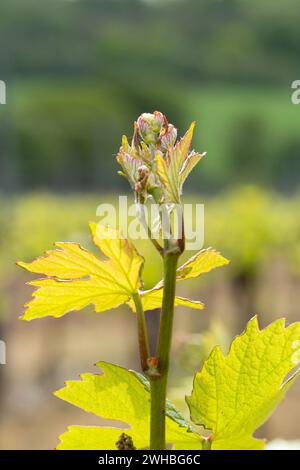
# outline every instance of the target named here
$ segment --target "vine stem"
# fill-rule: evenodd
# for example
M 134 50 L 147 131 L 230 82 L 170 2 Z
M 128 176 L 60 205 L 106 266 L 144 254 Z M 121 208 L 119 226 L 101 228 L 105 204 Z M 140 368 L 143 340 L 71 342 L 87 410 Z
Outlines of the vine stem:
M 148 359 L 150 355 L 149 343 L 148 338 L 146 326 L 145 316 L 141 300 L 139 293 L 135 293 L 132 298 L 134 302 L 136 310 L 137 319 L 138 333 L 138 337 L 140 357 L 141 367 L 143 372 L 147 372 L 148 368 Z
M 156 239 L 152 237 L 152 233 L 151 229 L 148 224 L 146 220 L 145 213 L 145 207 L 143 203 L 139 202 L 139 218 L 147 232 L 148 238 L 154 246 L 161 256 L 163 256 L 163 248 Z
M 165 428 L 166 404 L 166 399 L 172 337 L 174 310 L 174 304 L 176 285 L 176 272 L 179 255 L 179 252 L 174 253 L 165 253 L 164 258 L 164 287 L 157 350 L 158 370 L 159 373 L 157 377 L 150 377 L 151 391 L 151 413 L 150 436 L 150 449 L 155 450 L 164 450 L 166 445 Z

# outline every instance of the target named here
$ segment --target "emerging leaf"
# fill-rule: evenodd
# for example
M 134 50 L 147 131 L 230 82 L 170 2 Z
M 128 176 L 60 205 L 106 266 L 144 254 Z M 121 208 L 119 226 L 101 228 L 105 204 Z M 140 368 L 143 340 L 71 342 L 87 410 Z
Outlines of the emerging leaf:
M 211 248 L 207 248 L 200 251 L 181 266 L 177 270 L 177 279 L 182 280 L 197 277 L 204 273 L 210 272 L 211 270 L 229 263 L 230 262 L 219 253 L 215 250 Z
M 263 449 L 265 440 L 259 440 L 252 437 L 256 429 L 261 426 L 284 397 L 288 388 L 296 377 L 296 373 L 286 381 L 286 377 L 295 367 L 299 358 L 296 349 L 300 339 L 300 321 L 287 327 L 284 320 L 278 320 L 261 331 L 255 316 L 248 324 L 244 333 L 233 340 L 229 354 L 225 357 L 219 347 L 214 348 L 210 356 L 205 363 L 201 371 L 195 375 L 192 395 L 186 399 L 190 409 L 191 418 L 195 424 L 203 425 L 212 431 L 211 440 L 213 449 L 245 449 Z
M 144 291 L 140 291 L 141 298 L 144 310 L 151 310 L 161 308 L 162 303 L 163 291 L 163 287 L 155 287 L 152 289 Z M 192 308 L 200 310 L 204 309 L 204 305 L 202 302 L 178 296 L 176 296 L 174 306 L 183 306 Z M 131 308 L 135 311 L 134 302 L 130 301 Z
M 155 197 L 156 202 L 165 203 L 179 203 L 183 185 L 186 178 L 204 155 L 190 150 L 195 126 L 195 122 L 193 122 L 183 138 L 177 142 L 177 130 L 173 124 L 168 123 L 167 118 L 160 112 L 156 111 L 152 113 L 143 113 L 134 124 L 134 131 L 131 146 L 128 142 L 127 138 L 123 135 L 122 144 L 116 158 L 122 168 L 120 174 L 128 180 L 135 194 L 136 199 L 141 203 L 145 203 L 149 196 Z M 148 169 L 146 176 L 140 176 L 146 172 L 140 168 L 144 166 Z
M 197 164 L 206 154 L 206 152 L 202 153 L 202 154 L 192 151 L 188 156 L 184 162 L 180 170 L 179 177 L 180 193 L 182 190 L 182 188 L 185 181 L 193 169 Z
M 113 420 L 110 427 L 84 426 L 70 426 L 66 432 L 60 436 L 60 443 L 57 448 L 64 450 L 107 450 L 116 449 L 116 443 L 123 432 L 132 438 L 133 444 L 137 449 L 149 448 L 150 393 L 146 379 L 139 374 L 111 364 L 101 362 L 96 365 L 103 370 L 103 375 L 89 374 L 82 374 L 80 380 L 66 382 L 66 387 L 54 393 L 56 396 L 101 418 Z M 168 404 L 168 409 L 166 421 L 166 432 L 168 444 L 172 444 L 175 449 L 200 449 L 202 445 L 202 438 L 197 434 L 192 432 L 180 414 L 172 405 Z M 122 426 L 115 421 L 123 422 Z
M 201 154 L 193 152 L 189 153 L 195 126 L 195 122 L 193 122 L 183 138 L 173 147 L 170 148 L 168 153 L 164 156 L 158 152 L 156 156 L 157 174 L 160 181 L 164 189 L 164 202 L 168 202 L 179 203 L 183 184 L 187 176 L 198 162 L 205 154 Z
M 201 274 L 209 272 L 218 267 L 228 264 L 230 262 L 216 251 L 210 248 L 204 249 L 199 252 L 177 269 L 177 280 L 179 281 L 200 276 Z M 149 290 L 140 292 L 143 305 L 145 310 L 155 309 L 161 306 L 163 291 L 163 281 L 160 281 L 154 288 Z M 200 310 L 205 307 L 202 302 L 184 298 L 177 296 L 175 299 L 175 306 L 180 305 L 189 307 Z

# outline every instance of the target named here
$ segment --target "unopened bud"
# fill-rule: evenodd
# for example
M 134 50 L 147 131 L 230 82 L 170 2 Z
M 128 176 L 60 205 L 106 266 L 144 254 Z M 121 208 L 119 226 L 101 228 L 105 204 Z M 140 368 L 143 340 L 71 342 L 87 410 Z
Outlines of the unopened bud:
M 163 150 L 167 150 L 168 148 L 173 147 L 176 141 L 177 137 L 177 130 L 172 124 L 168 124 L 167 130 L 166 131 L 164 135 L 162 135 L 161 140 L 161 145 Z
M 137 169 L 138 179 L 140 181 L 141 181 L 148 177 L 150 172 L 148 167 L 146 165 L 142 165 Z
M 148 369 L 147 374 L 153 378 L 154 379 L 156 379 L 160 377 L 160 373 L 158 369 L 159 362 L 157 357 L 149 357 L 147 360 Z
M 149 113 L 144 113 L 140 115 L 137 121 L 137 128 L 140 136 L 145 143 L 149 145 L 151 144 L 155 144 L 159 141 L 161 130 L 162 132 L 163 126 L 167 123 L 165 116 L 161 112 L 155 111 L 153 114 Z
M 141 165 L 137 170 L 136 172 L 136 176 L 135 191 L 140 194 L 142 194 L 146 189 L 150 172 L 149 168 L 145 165 Z

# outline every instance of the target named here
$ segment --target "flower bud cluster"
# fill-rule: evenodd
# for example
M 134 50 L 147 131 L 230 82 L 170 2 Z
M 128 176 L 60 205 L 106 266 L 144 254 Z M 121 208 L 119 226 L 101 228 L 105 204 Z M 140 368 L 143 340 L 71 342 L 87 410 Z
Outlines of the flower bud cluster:
M 136 198 L 139 202 L 144 203 L 151 195 L 157 203 L 165 202 L 179 202 L 183 182 L 202 155 L 194 152 L 189 153 L 190 146 L 193 134 L 194 122 L 181 140 L 177 141 L 177 130 L 174 125 L 169 123 L 166 117 L 159 110 L 152 113 L 142 113 L 134 124 L 134 131 L 132 140 L 130 145 L 125 135 L 122 140 L 122 144 L 116 157 L 122 168 L 120 174 L 128 180 L 135 194 Z

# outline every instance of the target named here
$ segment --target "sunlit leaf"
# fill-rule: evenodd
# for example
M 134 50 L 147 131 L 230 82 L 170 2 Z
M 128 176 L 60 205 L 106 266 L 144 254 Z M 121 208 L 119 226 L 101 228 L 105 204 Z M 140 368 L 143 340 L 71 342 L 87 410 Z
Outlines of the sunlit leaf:
M 31 263 L 19 262 L 20 266 L 32 272 L 48 276 L 48 278 L 30 282 L 30 284 L 39 287 L 33 293 L 33 299 L 28 303 L 23 319 L 29 320 L 50 315 L 57 317 L 61 316 L 73 310 L 79 310 L 91 303 L 97 312 L 113 308 L 127 302 L 133 294 L 137 292 L 140 286 L 140 274 L 144 260 L 138 253 L 132 243 L 126 239 L 122 238 L 118 231 L 100 225 L 92 224 L 90 226 L 95 245 L 107 256 L 107 260 L 100 260 L 77 244 L 71 243 L 57 243 L 54 250 L 47 252 L 45 256 L 39 258 Z
M 100 312 L 115 308 L 124 303 L 128 303 L 134 312 L 135 306 L 132 297 L 137 291 L 141 295 L 142 303 L 145 310 L 151 310 L 161 307 L 163 288 L 162 283 L 147 291 L 141 291 L 141 271 L 144 261 L 131 242 L 123 238 L 118 231 L 92 222 L 90 226 L 94 243 L 108 259 L 99 259 L 93 254 L 75 243 L 56 243 L 54 250 L 49 251 L 43 256 L 30 263 L 18 262 L 20 266 L 31 272 L 44 275 L 48 277 L 28 283 L 38 288 L 32 294 L 32 300 L 28 303 L 23 319 L 28 320 L 48 316 L 60 317 L 71 311 L 77 311 L 89 305 L 93 305 L 96 312 Z M 190 278 L 210 270 L 227 262 L 223 257 L 213 250 L 203 250 L 177 270 L 177 276 L 178 280 Z M 175 299 L 175 306 L 184 306 L 202 310 L 205 306 L 201 302 L 178 296 Z
M 175 193 L 172 191 L 174 191 L 173 187 L 171 187 L 170 183 L 170 179 L 168 169 L 168 165 L 166 159 L 159 153 L 157 153 L 156 158 L 157 173 L 162 184 L 165 190 L 165 193 L 168 197 L 170 201 L 176 201 L 178 197 L 178 196 L 177 192 L 175 187 Z
M 76 243 L 70 243 L 58 242 L 53 245 L 58 249 L 47 251 L 44 256 L 38 258 L 30 263 L 18 262 L 18 265 L 33 273 L 42 274 L 50 277 L 54 277 L 62 279 L 78 279 L 96 273 L 103 269 L 103 262 L 98 259 L 91 253 L 86 250 Z
M 79 311 L 91 303 L 94 307 L 96 312 L 100 312 L 114 308 L 128 301 L 129 295 L 125 291 L 114 284 L 111 281 L 105 282 L 96 276 L 86 280 L 79 280 L 65 281 L 53 279 L 42 279 L 29 282 L 30 285 L 38 287 L 32 294 L 33 298 L 26 306 L 26 310 L 22 319 L 25 320 L 30 320 L 47 316 L 59 317 L 71 311 Z
M 180 186 L 180 190 L 182 190 L 182 187 L 186 179 L 193 169 L 197 164 L 206 154 L 205 152 L 203 153 L 191 152 L 186 159 L 183 164 L 180 171 L 179 178 Z
M 163 291 L 163 287 L 155 287 L 155 288 L 148 290 L 140 292 L 142 302 L 144 310 L 150 310 L 154 309 L 161 308 L 162 303 Z M 199 301 L 193 300 L 179 296 L 175 296 L 175 306 L 182 306 L 196 309 L 201 310 L 204 308 L 204 304 Z M 135 308 L 133 301 L 132 303 L 132 299 L 129 303 L 134 312 Z
M 182 186 L 185 179 L 204 154 L 197 154 L 194 152 L 189 153 L 195 126 L 195 122 L 193 122 L 183 138 L 173 147 L 171 147 L 167 156 L 163 156 L 158 152 L 156 156 L 156 171 L 159 179 L 164 189 L 165 202 L 179 203 L 181 194 Z
M 196 277 L 204 273 L 206 273 L 216 268 L 229 263 L 230 262 L 216 251 L 210 248 L 202 250 L 177 269 L 177 279 L 178 281 Z M 163 281 L 160 281 L 154 288 L 149 290 L 140 292 L 144 310 L 149 310 L 162 307 L 161 306 L 163 291 Z M 200 310 L 204 308 L 204 304 L 202 302 L 177 296 L 175 298 L 175 306 L 184 306 Z M 134 309 L 133 301 L 130 301 L 130 306 Z
M 299 361 L 300 321 L 287 327 L 284 320 L 278 320 L 260 331 L 256 316 L 248 324 L 244 333 L 233 340 L 229 354 L 225 357 L 218 346 L 214 349 L 201 370 L 195 376 L 192 394 L 187 399 L 192 419 L 195 424 L 203 425 L 212 431 L 211 440 L 213 449 L 260 449 L 264 447 L 264 440 L 252 438 L 254 432 L 264 423 L 274 409 L 281 401 L 297 374 L 286 380 L 287 375 L 293 370 Z
M 109 259 L 109 263 L 113 266 L 113 275 L 116 283 L 121 284 L 126 289 L 129 294 L 135 293 L 140 285 L 140 275 L 142 266 L 144 262 L 143 257 L 139 254 L 131 241 L 121 236 L 119 231 L 103 225 L 94 223 L 91 223 L 90 226 L 94 243 Z
M 112 421 L 109 426 L 70 426 L 66 432 L 60 436 L 60 443 L 57 448 L 65 450 L 72 449 L 84 449 L 104 450 L 117 449 L 115 444 L 122 431 L 129 435 L 133 440 L 134 446 L 138 449 L 149 447 L 150 409 L 150 396 L 147 383 L 140 379 L 139 375 L 134 372 L 108 363 L 101 362 L 97 364 L 104 373 L 100 375 L 87 373 L 81 375 L 81 380 L 67 381 L 65 387 L 55 393 L 56 396 L 97 416 Z M 192 432 L 188 426 L 184 426 L 184 421 L 180 414 L 174 412 L 174 407 L 170 407 L 166 421 L 166 437 L 167 443 L 173 445 L 175 449 L 202 449 L 202 438 L 197 434 Z
M 142 163 L 142 161 L 135 157 L 135 153 L 133 148 L 129 144 L 126 136 L 123 136 L 122 141 L 122 145 L 116 158 L 118 162 L 122 167 L 123 171 L 118 173 L 126 178 L 129 182 L 133 191 L 135 188 L 137 170 Z
M 219 253 L 211 248 L 202 250 L 192 257 L 190 259 L 177 269 L 177 279 L 182 280 L 197 277 L 204 273 L 210 272 L 211 270 L 229 263 L 230 262 Z

